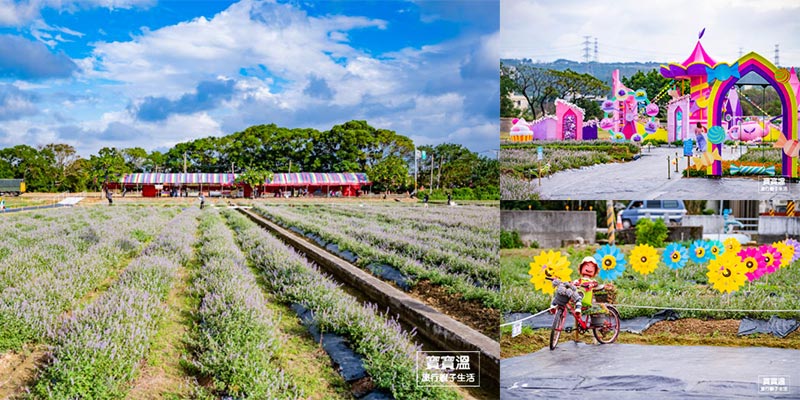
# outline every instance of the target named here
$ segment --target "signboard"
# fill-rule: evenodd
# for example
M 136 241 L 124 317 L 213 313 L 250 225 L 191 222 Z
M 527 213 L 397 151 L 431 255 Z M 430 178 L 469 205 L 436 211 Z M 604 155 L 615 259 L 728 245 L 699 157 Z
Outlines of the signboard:
M 537 149 L 537 160 L 541 161 L 543 158 L 543 148 L 542 146 L 538 146 Z
M 512 324 L 512 337 L 515 337 L 521 334 L 522 332 L 522 323 L 523 322 L 519 321 Z
M 685 157 L 689 157 L 693 156 L 693 152 L 694 142 L 692 139 L 685 139 L 683 143 L 683 152 Z

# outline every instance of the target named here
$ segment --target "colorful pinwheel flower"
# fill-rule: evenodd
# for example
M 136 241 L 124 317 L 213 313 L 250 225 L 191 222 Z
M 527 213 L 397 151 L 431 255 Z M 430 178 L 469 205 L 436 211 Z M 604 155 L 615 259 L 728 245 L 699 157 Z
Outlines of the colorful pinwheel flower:
M 764 260 L 757 248 L 743 248 L 738 254 L 742 262 L 747 279 L 752 282 L 754 280 L 760 277 L 765 269 L 763 265 Z
M 570 280 L 572 271 L 569 267 L 569 262 L 566 256 L 556 251 L 552 251 L 542 252 L 533 258 L 533 262 L 530 265 L 529 275 L 531 276 L 530 282 L 534 284 L 536 290 L 540 290 L 544 293 L 550 295 L 554 294 L 554 288 L 551 281 L 546 278 L 556 278 L 563 281 Z
M 710 251 L 713 256 L 714 259 L 725 253 L 726 249 L 725 245 L 721 242 L 716 240 L 715 241 L 711 241 L 709 242 L 710 246 Z
M 795 252 L 795 248 L 790 245 L 785 243 L 785 241 L 777 242 L 773 243 L 773 245 L 781 254 L 781 262 L 780 266 L 783 268 L 789 266 L 792 262 L 794 258 Z
M 744 284 L 747 279 L 744 272 L 741 259 L 735 253 L 726 253 L 709 262 L 707 275 L 713 288 L 723 293 L 736 291 Z
M 670 243 L 666 248 L 662 256 L 664 263 L 670 268 L 675 270 L 683 268 L 689 260 L 689 253 L 687 249 L 683 246 L 677 243 Z
M 725 251 L 728 253 L 734 254 L 738 254 L 739 253 L 741 249 L 741 245 L 738 239 L 737 239 L 733 237 L 729 237 L 724 241 Z
M 690 247 L 690 255 L 692 261 L 698 264 L 702 264 L 712 259 L 713 255 L 710 250 L 711 246 L 709 242 L 701 240 L 696 240 Z
M 761 255 L 764 262 L 764 267 L 765 269 L 764 274 L 770 274 L 776 271 L 780 268 L 782 255 L 778 249 L 771 245 L 766 244 L 759 247 L 759 251 Z
M 794 247 L 794 254 L 791 262 L 794 262 L 800 259 L 800 241 L 798 241 L 794 239 L 785 239 L 784 243 L 793 247 Z
M 594 254 L 594 258 L 598 260 L 600 269 L 599 274 L 600 278 L 604 280 L 613 280 L 622 275 L 625 269 L 626 261 L 623 254 L 616 246 L 604 245 Z
M 643 275 L 651 274 L 658 266 L 658 255 L 655 249 L 651 246 L 646 244 L 641 245 L 637 245 L 631 252 L 629 256 L 629 260 L 632 268 L 637 272 Z

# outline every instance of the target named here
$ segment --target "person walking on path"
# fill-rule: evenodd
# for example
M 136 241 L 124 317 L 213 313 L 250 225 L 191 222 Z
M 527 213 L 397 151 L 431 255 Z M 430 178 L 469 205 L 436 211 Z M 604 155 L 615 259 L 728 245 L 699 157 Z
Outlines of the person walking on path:
M 428 205 L 429 197 L 428 193 L 425 193 L 423 197 L 424 208 L 428 208 Z
M 706 140 L 705 133 L 707 133 L 707 130 L 699 121 L 696 126 L 695 131 L 696 139 L 699 153 L 702 153 L 706 151 Z
M 5 213 L 6 211 L 5 201 L 4 198 L 0 197 L 0 212 L 1 212 Z
M 201 192 L 198 197 L 200 202 L 200 209 L 202 210 L 204 208 L 204 204 L 205 200 L 203 193 Z
M 447 202 L 448 206 L 452 205 L 452 192 L 451 192 L 447 194 Z
M 107 188 L 106 191 L 106 197 L 110 206 L 111 205 L 113 204 L 112 196 L 112 193 L 110 189 Z

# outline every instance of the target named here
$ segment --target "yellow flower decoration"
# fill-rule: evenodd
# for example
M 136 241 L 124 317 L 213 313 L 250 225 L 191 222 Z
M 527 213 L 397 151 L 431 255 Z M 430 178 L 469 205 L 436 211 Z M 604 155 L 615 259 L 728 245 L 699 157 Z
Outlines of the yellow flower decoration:
M 745 274 L 745 270 L 740 257 L 732 253 L 725 252 L 719 257 L 709 262 L 707 275 L 713 288 L 723 293 L 737 291 L 747 280 Z
M 739 241 L 735 238 L 733 237 L 729 237 L 724 241 L 725 251 L 727 253 L 731 253 L 738 254 L 741 249 L 741 245 Z
M 790 265 L 792 261 L 794 256 L 795 250 L 794 246 L 789 245 L 782 241 L 780 242 L 773 243 L 773 247 L 775 247 L 781 254 L 781 262 L 780 267 L 782 268 Z
M 542 252 L 533 258 L 533 262 L 530 265 L 529 275 L 531 276 L 530 282 L 534 284 L 536 290 L 540 290 L 544 293 L 550 295 L 554 294 L 554 288 L 551 281 L 545 278 L 556 278 L 563 281 L 569 281 L 573 271 L 569 267 L 569 262 L 566 257 L 559 252 L 550 250 L 552 251 Z
M 630 252 L 629 260 L 632 267 L 635 271 L 643 275 L 646 275 L 653 272 L 658 267 L 658 255 L 655 249 L 651 246 L 646 244 L 638 245 Z

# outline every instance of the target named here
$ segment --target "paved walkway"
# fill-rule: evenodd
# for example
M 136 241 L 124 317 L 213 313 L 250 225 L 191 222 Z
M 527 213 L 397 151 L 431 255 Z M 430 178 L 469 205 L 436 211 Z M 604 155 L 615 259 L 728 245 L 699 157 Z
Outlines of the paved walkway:
M 698 346 L 660 346 L 627 344 L 595 345 L 570 342 L 561 342 L 554 352 L 546 348 L 532 354 L 501 360 L 501 399 L 735 399 L 800 398 L 800 372 L 797 368 L 797 362 L 800 358 L 800 350 Z M 761 392 L 760 384 L 766 378 L 784 379 L 786 391 L 780 395 Z
M 675 166 L 670 166 L 670 180 L 667 176 L 668 155 L 674 159 L 676 153 L 682 156 L 682 149 L 672 148 L 655 148 L 649 152 L 645 149 L 642 157 L 637 160 L 623 163 L 602 164 L 558 172 L 542 180 L 542 186 L 539 190 L 541 199 L 608 200 L 659 199 L 723 199 L 727 200 L 778 199 L 787 199 L 800 193 L 800 184 L 788 183 L 785 191 L 779 192 L 762 191 L 762 182 L 756 178 L 723 178 L 719 179 L 703 178 L 683 178 L 681 173 L 686 167 L 686 157 L 680 157 L 679 172 L 675 172 Z M 738 159 L 740 155 L 739 151 L 725 150 L 722 158 L 728 160 Z

